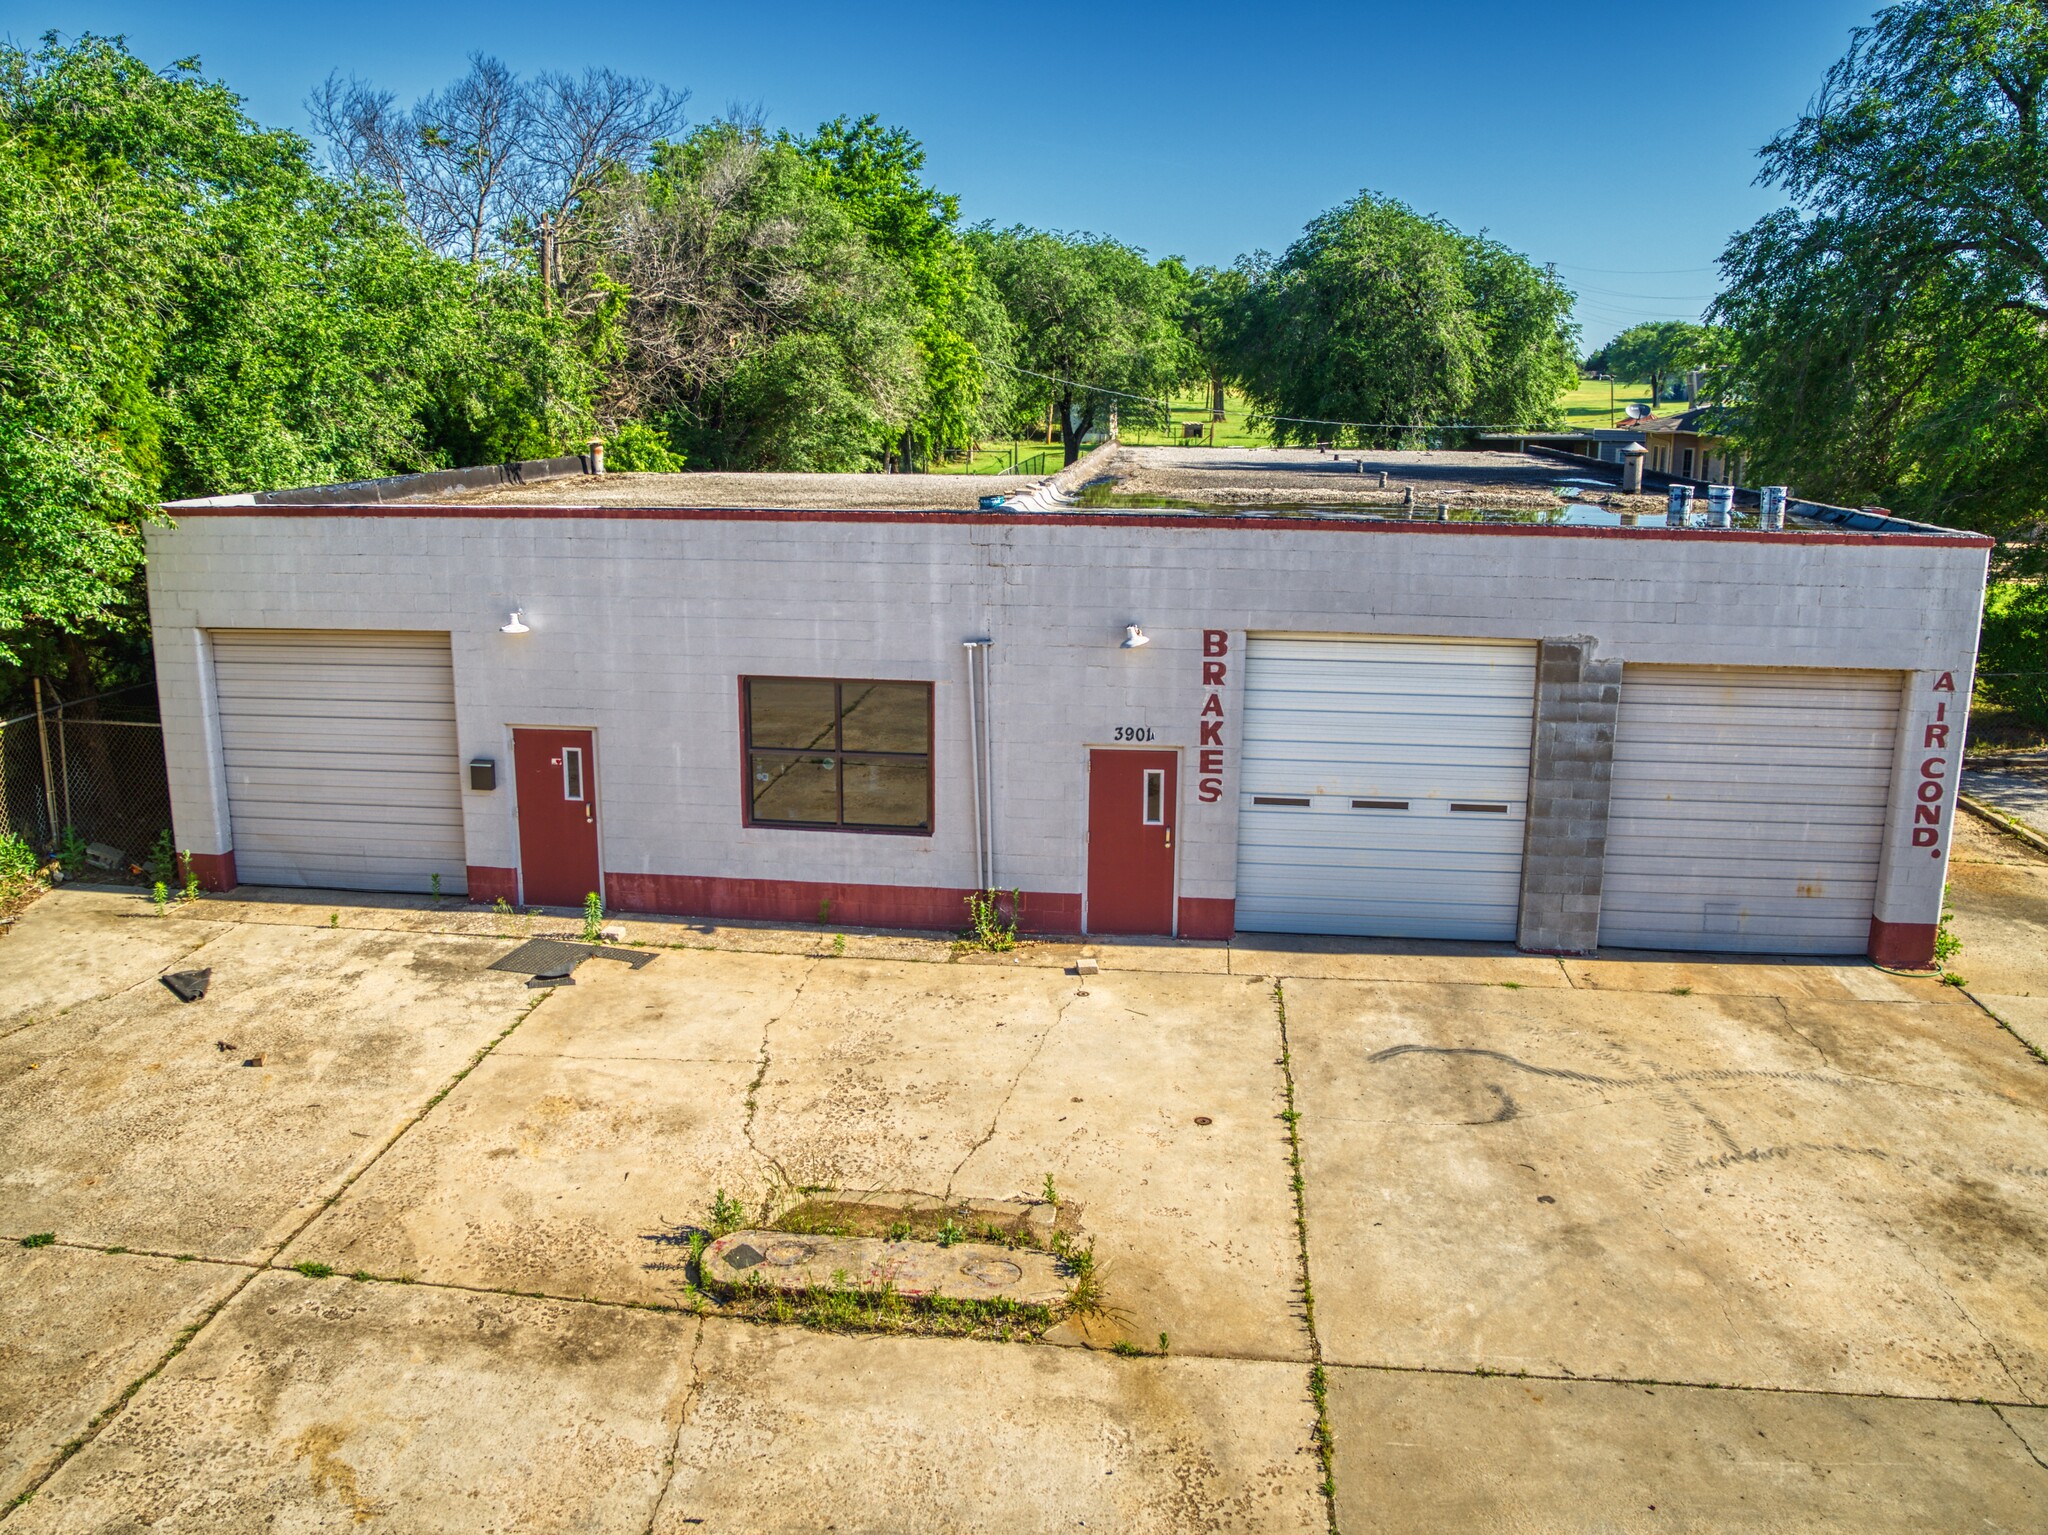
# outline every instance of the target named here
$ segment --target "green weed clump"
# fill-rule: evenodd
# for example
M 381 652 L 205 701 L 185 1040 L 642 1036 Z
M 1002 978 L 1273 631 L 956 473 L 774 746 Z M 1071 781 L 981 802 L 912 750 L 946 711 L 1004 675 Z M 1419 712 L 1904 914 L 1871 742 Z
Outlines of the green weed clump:
M 602 900 L 599 894 L 594 891 L 587 894 L 584 905 L 583 940 L 588 943 L 601 943 L 601 931 L 605 914 Z
M 993 890 L 972 892 L 965 899 L 969 914 L 968 928 L 956 944 L 956 948 L 995 953 L 1008 952 L 1016 947 L 1018 922 L 1021 912 L 1021 891 L 1013 889 L 1008 892 L 1009 913 L 1003 913 L 1001 902 L 1004 892 Z
M 715 1193 L 708 1220 L 709 1227 L 714 1237 L 722 1237 L 746 1224 L 746 1211 L 737 1199 L 729 1197 L 720 1187 Z
M 22 1238 L 19 1243 L 20 1247 L 32 1249 L 49 1246 L 56 1242 L 55 1234 L 51 1232 L 44 1232 L 29 1235 Z

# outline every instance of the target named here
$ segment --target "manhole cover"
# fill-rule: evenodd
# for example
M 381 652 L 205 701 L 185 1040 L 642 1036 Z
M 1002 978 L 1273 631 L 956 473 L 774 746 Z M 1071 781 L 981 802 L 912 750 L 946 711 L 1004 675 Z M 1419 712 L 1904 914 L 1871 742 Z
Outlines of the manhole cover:
M 786 1267 L 803 1262 L 811 1256 L 814 1250 L 814 1244 L 800 1241 L 785 1241 L 768 1244 L 764 1254 L 765 1262 Z
M 1023 1278 L 1023 1270 L 1020 1265 L 1005 1259 L 989 1258 L 972 1258 L 960 1265 L 960 1271 L 969 1278 L 992 1287 L 999 1287 L 1014 1284 Z

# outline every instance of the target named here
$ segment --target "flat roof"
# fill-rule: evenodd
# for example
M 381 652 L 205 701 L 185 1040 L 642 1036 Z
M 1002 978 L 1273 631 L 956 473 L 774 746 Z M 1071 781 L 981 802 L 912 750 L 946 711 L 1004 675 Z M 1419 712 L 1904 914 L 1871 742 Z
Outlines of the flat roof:
M 1667 499 L 1662 487 L 1629 496 L 1619 490 L 1620 467 L 1557 452 L 1155 447 L 1107 444 L 1052 477 L 950 474 L 684 472 L 668 474 L 592 473 L 587 459 L 571 458 L 173 503 L 172 514 L 232 514 L 238 508 L 287 511 L 376 507 L 392 515 L 445 509 L 455 515 L 621 515 L 704 512 L 889 514 L 958 512 L 1107 518 L 1169 514 L 1257 519 L 1662 530 Z M 1796 502 L 1786 520 L 1788 530 L 1977 538 L 1881 514 Z M 1735 529 L 1758 528 L 1753 494 L 1735 509 Z M 1704 495 L 1695 500 L 1695 528 L 1704 522 Z

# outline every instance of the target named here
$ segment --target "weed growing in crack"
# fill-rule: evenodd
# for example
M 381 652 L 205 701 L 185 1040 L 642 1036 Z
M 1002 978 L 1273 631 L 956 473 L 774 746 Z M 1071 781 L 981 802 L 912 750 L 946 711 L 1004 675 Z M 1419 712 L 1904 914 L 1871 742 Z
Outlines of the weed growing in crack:
M 1323 1472 L 1322 1484 L 1329 1535 L 1337 1535 L 1334 1472 L 1334 1443 L 1327 1410 L 1326 1383 L 1320 1340 L 1315 1327 L 1314 1297 L 1311 1282 L 1299 1122 L 1283 983 L 1275 981 L 1273 994 L 1281 1041 L 1285 1109 L 1281 1116 L 1286 1127 L 1294 1202 L 1304 1319 L 1308 1329 L 1312 1363 L 1309 1382 L 1316 1409 L 1314 1436 Z
M 43 1232 L 31 1234 L 20 1239 L 19 1245 L 24 1248 L 32 1249 L 53 1245 L 56 1239 L 54 1232 Z
M 163 881 L 159 881 L 154 884 L 152 892 L 152 898 L 158 917 L 167 915 L 169 900 L 168 886 Z
M 1946 972 L 1949 961 L 1959 953 L 1963 945 L 1961 939 L 1952 930 L 1954 913 L 1948 902 L 1949 886 L 1945 881 L 1942 896 L 1941 909 L 1934 938 L 1933 955 L 1936 965 Z M 1947 972 L 1942 977 L 1944 984 L 1962 986 L 1961 980 L 1951 981 Z
M 715 1193 L 709 1216 L 709 1226 L 713 1237 L 722 1237 L 744 1225 L 746 1220 L 746 1212 L 739 1200 L 729 1197 L 720 1187 Z
M 1045 1176 L 1041 1192 L 1041 1197 L 1045 1202 L 1053 1207 L 1056 1214 L 1060 1203 L 1060 1197 L 1053 1174 L 1048 1172 Z
M 332 1276 L 335 1270 L 329 1265 L 315 1261 L 304 1261 L 290 1266 L 293 1270 L 305 1277 L 315 1279 L 324 1279 Z
M 936 1241 L 941 1248 L 949 1248 L 959 1242 L 965 1240 L 968 1234 L 949 1217 L 941 1225 L 936 1236 Z
M 1163 1330 L 1159 1335 L 1159 1353 L 1163 1356 L 1170 1352 L 1169 1335 Z
M 832 958 L 843 958 L 846 952 L 847 942 L 845 934 L 841 933 L 834 936 L 832 944 Z
M 1138 1357 L 1143 1355 L 1144 1349 L 1126 1339 L 1116 1339 L 1111 1346 L 1111 1351 L 1121 1357 Z
M 1080 1316 L 1103 1316 L 1108 1312 L 1092 1239 L 1083 1247 L 1062 1232 L 1056 1231 L 1052 1243 L 1053 1251 L 1073 1283 L 1063 1309 L 1070 1314 Z
M 1677 986 L 1669 989 L 1669 994 L 1682 997 L 1691 995 L 1693 989 L 1689 986 Z
M 1006 917 L 999 903 L 1004 892 L 993 890 L 972 892 L 964 898 L 969 912 L 968 929 L 954 944 L 956 951 L 976 950 L 993 953 L 1008 952 L 1016 947 L 1018 922 L 1021 916 L 1021 891 L 1014 889 L 1008 892 L 1010 909 Z
M 596 891 L 587 894 L 584 906 L 582 937 L 584 942 L 594 944 L 602 941 L 602 928 L 605 914 L 602 899 Z

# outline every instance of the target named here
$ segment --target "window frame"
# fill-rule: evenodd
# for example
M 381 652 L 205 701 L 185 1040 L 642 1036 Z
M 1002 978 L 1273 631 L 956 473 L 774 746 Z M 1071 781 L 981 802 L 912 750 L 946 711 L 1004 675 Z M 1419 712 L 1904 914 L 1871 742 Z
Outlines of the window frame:
M 742 825 L 747 828 L 868 835 L 930 837 L 936 832 L 936 683 L 919 678 L 798 676 L 786 674 L 740 674 L 737 679 L 737 703 L 739 718 Z M 922 763 L 925 767 L 926 787 L 924 823 L 920 826 L 895 826 L 759 819 L 754 813 L 753 760 L 758 754 L 797 757 L 830 752 L 834 760 L 835 798 L 842 818 L 845 810 L 845 765 L 849 756 L 860 762 Z M 927 749 L 921 753 L 899 753 L 840 749 L 844 728 L 843 688 L 876 685 L 915 686 L 925 689 Z M 823 684 L 835 687 L 834 744 L 829 748 L 755 747 L 752 741 L 751 686 L 755 682 Z

